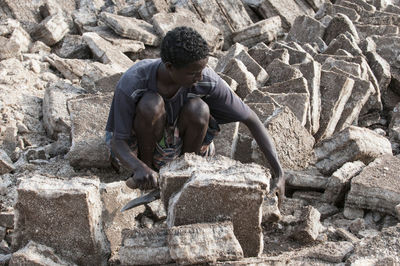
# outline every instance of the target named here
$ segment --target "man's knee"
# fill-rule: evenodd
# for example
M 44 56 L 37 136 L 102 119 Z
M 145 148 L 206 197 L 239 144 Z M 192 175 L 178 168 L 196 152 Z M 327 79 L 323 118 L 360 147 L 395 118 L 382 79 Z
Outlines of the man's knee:
M 163 98 L 157 93 L 155 92 L 145 92 L 137 104 L 136 111 L 136 115 L 138 115 L 142 118 L 147 119 L 154 120 L 154 118 L 162 117 L 164 115 L 165 111 Z
M 204 124 L 205 126 L 208 125 L 208 122 L 210 115 L 209 107 L 208 106 L 202 99 L 198 98 L 193 98 L 188 101 L 185 105 L 183 110 L 184 114 L 186 120 L 191 122 L 196 123 Z

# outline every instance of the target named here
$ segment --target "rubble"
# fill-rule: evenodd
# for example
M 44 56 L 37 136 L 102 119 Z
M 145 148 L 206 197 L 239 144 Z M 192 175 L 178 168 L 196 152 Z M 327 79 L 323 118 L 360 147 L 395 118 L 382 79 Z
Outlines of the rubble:
M 18 198 L 15 207 L 15 221 L 13 243 L 12 242 L 13 250 L 17 250 L 25 245 L 31 240 L 54 249 L 57 254 L 74 262 L 80 264 L 91 264 L 104 265 L 104 257 L 108 252 L 101 226 L 101 215 L 102 209 L 99 191 L 99 181 L 81 178 L 76 178 L 72 181 L 66 181 L 35 175 L 28 179 L 23 179 L 18 188 Z
M 397 178 L 400 143 L 398 124 L 400 69 L 398 54 L 400 11 L 397 0 L 374 1 L 356 0 L 286 0 L 282 1 L 178 0 L 115 0 L 52 1 L 2 0 L 0 4 L 0 172 L 0 264 L 21 264 L 20 260 L 41 264 L 38 260 L 64 265 L 87 264 L 105 265 L 162 264 L 254 265 L 259 264 L 398 264 L 397 225 L 400 218 Z M 278 211 L 276 195 L 268 195 L 270 172 L 260 165 L 270 167 L 244 122 L 224 124 L 214 142 L 218 156 L 212 159 L 187 154 L 161 170 L 161 199 L 122 213 L 120 209 L 126 202 L 141 195 L 138 190 L 129 190 L 123 181 L 129 173 L 117 173 L 109 165 L 109 152 L 104 141 L 104 126 L 115 85 L 125 70 L 141 59 L 159 57 L 161 38 L 174 26 L 190 26 L 198 30 L 210 46 L 209 66 L 217 71 L 236 94 L 243 99 L 264 124 L 274 143 L 286 177 L 286 198 Z M 36 251 L 27 251 L 26 244 L 35 240 Z M 235 243 L 235 248 L 223 240 L 222 233 Z M 239 248 L 248 256 L 260 256 L 256 258 L 242 258 Z
M 349 207 L 366 209 L 378 211 L 396 216 L 395 206 L 400 202 L 398 192 L 398 170 L 397 170 L 399 159 L 391 155 L 385 155 L 376 159 L 362 170 L 360 174 L 353 178 L 351 182 L 351 189 L 347 196 L 345 206 Z

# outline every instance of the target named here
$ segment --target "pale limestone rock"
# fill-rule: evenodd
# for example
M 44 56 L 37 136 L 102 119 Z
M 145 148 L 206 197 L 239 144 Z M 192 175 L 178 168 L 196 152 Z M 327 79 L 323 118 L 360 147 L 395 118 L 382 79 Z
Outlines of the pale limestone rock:
M 233 232 L 233 226 L 231 222 L 222 222 L 220 223 L 208 223 L 194 224 L 171 227 L 168 233 L 168 245 L 172 259 L 179 265 L 186 265 L 200 263 L 214 263 L 217 261 L 237 260 L 243 258 L 243 252 L 241 247 Z
M 29 241 L 27 245 L 13 254 L 9 263 L 10 266 L 25 265 L 52 265 L 57 266 L 55 265 L 66 266 L 76 266 L 75 263 L 68 262 L 61 258 L 56 254 L 52 248 L 42 245 L 33 241 Z
M 301 15 L 296 18 L 285 40 L 288 42 L 293 41 L 301 43 L 310 43 L 317 42 L 318 38 L 322 39 L 325 31 L 325 26 L 317 20 L 309 16 L 305 15 Z
M 32 35 L 35 40 L 39 40 L 43 42 L 48 46 L 52 46 L 59 42 L 69 31 L 69 25 L 66 23 L 65 18 L 60 12 L 56 14 L 48 17 L 40 23 L 38 27 Z
M 383 155 L 387 154 L 392 155 L 392 151 L 390 143 L 386 138 L 379 135 L 371 130 L 354 126 L 349 126 L 349 127 L 327 139 L 316 144 L 314 150 L 317 162 L 316 166 L 323 174 L 331 174 L 347 162 L 355 161 L 359 160 L 366 164 Z
M 341 263 L 354 249 L 354 247 L 352 243 L 345 241 L 343 241 L 335 242 L 330 241 L 316 246 L 313 249 L 308 255 L 309 257 L 323 260 L 324 261 L 331 263 Z
M 15 166 L 14 166 L 12 161 L 6 152 L 2 149 L 0 149 L 0 175 L 2 175 L 10 172 L 14 170 L 15 170 Z
M 18 196 L 15 208 L 15 223 L 13 243 L 13 248 L 17 249 L 22 247 L 30 240 L 43 244 L 54 249 L 57 254 L 78 264 L 89 265 L 87 264 L 106 265 L 105 258 L 109 252 L 106 242 L 105 236 L 102 230 L 102 223 L 101 218 L 102 206 L 99 191 L 99 181 L 90 179 L 76 177 L 71 181 L 35 175 L 28 179 L 23 179 L 17 188 Z

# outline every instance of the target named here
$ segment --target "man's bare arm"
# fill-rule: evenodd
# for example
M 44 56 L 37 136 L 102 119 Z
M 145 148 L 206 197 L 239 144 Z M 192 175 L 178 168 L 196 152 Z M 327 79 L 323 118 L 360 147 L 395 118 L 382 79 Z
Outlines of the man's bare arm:
M 131 188 L 149 189 L 158 186 L 158 173 L 151 169 L 136 156 L 131 150 L 128 144 L 125 140 L 116 139 L 113 137 L 111 141 L 111 146 L 112 150 L 121 163 L 125 168 L 134 172 L 134 176 L 127 180 L 127 185 Z

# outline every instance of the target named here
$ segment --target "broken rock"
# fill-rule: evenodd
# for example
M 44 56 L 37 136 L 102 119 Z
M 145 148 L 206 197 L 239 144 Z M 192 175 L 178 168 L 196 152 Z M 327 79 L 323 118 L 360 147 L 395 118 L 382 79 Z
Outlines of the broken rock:
M 190 265 L 200 263 L 214 263 L 217 261 L 238 260 L 243 258 L 243 252 L 241 247 L 233 232 L 233 226 L 231 222 L 225 222 L 221 223 L 207 223 L 186 225 L 171 227 L 168 233 L 168 244 L 171 256 L 174 261 L 180 265 Z
M 171 198 L 169 203 L 167 223 L 169 227 L 183 225 L 198 223 L 223 221 L 224 220 L 232 220 L 235 234 L 241 246 L 245 257 L 256 256 L 260 255 L 263 249 L 263 239 L 261 227 L 262 209 L 263 198 L 265 189 L 269 189 L 269 173 L 264 171 L 251 165 L 247 167 L 238 164 L 225 170 L 211 173 L 194 172 L 191 177 L 177 194 Z
M 0 149 L 0 175 L 2 175 L 10 172 L 14 170 L 15 170 L 15 168 L 12 161 L 6 152 L 2 149 Z
M 396 216 L 395 207 L 400 203 L 400 175 L 399 177 L 400 169 L 400 159 L 391 155 L 385 155 L 378 158 L 363 169 L 361 173 L 352 179 L 351 184 L 351 188 L 346 200 L 346 206 L 349 207 L 367 209 L 387 213 Z
M 89 265 L 106 265 L 105 257 L 108 253 L 105 237 L 102 231 L 101 220 L 101 215 L 102 209 L 99 191 L 99 181 L 76 177 L 70 181 L 35 175 L 32 178 L 22 180 L 17 190 L 18 196 L 15 208 L 15 223 L 13 245 L 14 250 L 21 248 L 31 240 L 54 249 L 57 254 L 78 264 Z
M 70 100 L 68 103 L 68 109 L 71 116 L 71 123 L 72 143 L 70 151 L 66 156 L 72 167 L 96 167 L 103 168 L 109 166 L 109 150 L 105 142 L 104 131 L 108 115 L 108 111 L 111 105 L 112 95 L 108 94 L 109 95 L 102 95 L 88 96 L 81 98 Z
M 313 247 L 313 249 L 308 255 L 308 257 L 313 258 L 319 259 L 330 263 L 341 263 L 346 257 L 346 256 L 354 250 L 354 245 L 350 242 L 345 241 L 333 242 L 330 241 L 316 246 L 317 247 Z
M 311 206 L 306 206 L 301 208 L 299 218 L 298 224 L 291 230 L 293 230 L 292 237 L 295 239 L 304 243 L 309 243 L 315 241 L 318 237 L 321 226 L 320 219 L 320 215 L 319 211 Z
M 325 30 L 325 26 L 318 21 L 311 17 L 306 15 L 302 15 L 297 17 L 294 22 L 286 38 L 287 43 L 288 42 L 292 41 L 300 43 L 310 43 L 317 42 L 320 37 L 322 40 Z
M 69 266 L 73 266 L 77 264 L 75 264 L 64 260 L 57 255 L 52 248 L 40 244 L 33 241 L 30 241 L 25 247 L 12 254 L 11 259 L 9 263 L 10 266 L 25 265 L 52 265 Z
M 314 150 L 317 162 L 316 166 L 323 174 L 331 174 L 343 165 L 344 163 L 358 160 L 367 164 L 384 154 L 388 154 L 392 155 L 392 151 L 390 143 L 386 138 L 379 135 L 371 130 L 354 126 L 349 126 L 349 127 L 327 139 L 316 144 L 316 146 Z
M 69 27 L 65 20 L 64 16 L 60 13 L 48 17 L 39 24 L 37 28 L 32 34 L 32 35 L 35 40 L 39 40 L 43 42 L 48 46 L 52 46 L 61 40 L 69 30 Z

